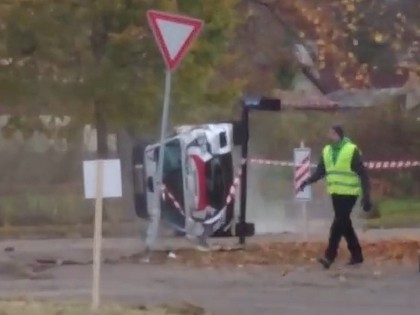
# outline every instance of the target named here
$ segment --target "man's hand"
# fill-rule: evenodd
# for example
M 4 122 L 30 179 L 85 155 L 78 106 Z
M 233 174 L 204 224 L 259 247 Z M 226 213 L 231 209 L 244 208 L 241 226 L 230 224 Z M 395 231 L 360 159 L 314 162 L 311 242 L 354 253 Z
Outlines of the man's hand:
M 366 196 L 362 198 L 362 207 L 365 212 L 369 212 L 371 210 L 372 206 L 370 199 L 368 196 Z
M 302 192 L 305 188 L 309 184 L 307 180 L 303 181 L 299 187 L 299 192 Z

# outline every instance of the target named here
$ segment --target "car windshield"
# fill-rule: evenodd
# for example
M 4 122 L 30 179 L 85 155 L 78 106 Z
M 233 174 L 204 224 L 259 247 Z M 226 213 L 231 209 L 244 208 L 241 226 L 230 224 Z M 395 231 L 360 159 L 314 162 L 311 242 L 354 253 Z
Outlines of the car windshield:
M 182 166 L 181 153 L 181 147 L 179 139 L 175 139 L 166 144 L 165 148 L 164 159 L 164 172 L 165 176 L 168 173 L 175 171 L 181 170 Z
M 174 139 L 167 143 L 165 146 L 164 162 L 163 177 L 164 182 L 168 190 L 177 201 L 182 208 L 184 207 L 183 179 L 182 158 L 181 143 L 179 139 Z M 162 213 L 162 217 L 172 225 L 182 228 L 184 225 L 184 217 L 176 208 L 173 202 L 168 198 L 164 203 Z

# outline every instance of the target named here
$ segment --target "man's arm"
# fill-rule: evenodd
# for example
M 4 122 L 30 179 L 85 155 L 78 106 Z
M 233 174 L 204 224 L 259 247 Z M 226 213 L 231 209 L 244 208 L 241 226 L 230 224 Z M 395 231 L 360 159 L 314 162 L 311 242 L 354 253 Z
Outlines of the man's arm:
M 314 183 L 323 178 L 326 176 L 325 163 L 324 165 L 323 157 L 321 157 L 319 161 L 315 171 L 312 174 L 306 181 L 307 184 L 311 184 Z
M 351 167 L 352 171 L 356 173 L 359 177 L 361 181 L 362 193 L 363 198 L 367 200 L 371 199 L 370 198 L 370 185 L 369 178 L 360 153 L 359 150 L 355 150 L 352 160 Z

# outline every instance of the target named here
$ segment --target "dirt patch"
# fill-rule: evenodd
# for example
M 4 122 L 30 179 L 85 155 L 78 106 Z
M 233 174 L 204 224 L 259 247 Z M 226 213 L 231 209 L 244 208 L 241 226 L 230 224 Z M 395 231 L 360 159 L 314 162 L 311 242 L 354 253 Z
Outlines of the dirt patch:
M 107 260 L 102 267 L 101 300 L 105 303 L 122 303 L 130 308 L 110 307 L 113 311 L 103 311 L 99 314 L 134 315 L 185 314 L 191 315 L 216 314 L 241 314 L 245 315 L 270 314 L 305 315 L 312 313 L 327 314 L 341 314 L 392 315 L 396 312 L 401 315 L 410 315 L 418 313 L 419 305 L 418 294 L 420 286 L 417 270 L 417 251 L 420 247 L 418 234 L 400 230 L 391 235 L 371 232 L 362 235 L 370 240 L 363 242 L 367 262 L 358 268 L 349 268 L 339 261 L 326 271 L 313 260 L 324 251 L 325 242 L 298 243 L 278 236 L 250 241 L 245 250 L 234 250 L 226 244 L 215 252 L 199 252 L 167 242 L 161 245 L 174 251 L 155 251 L 150 264 L 141 263 L 141 255 L 129 255 L 140 250 L 138 239 L 108 239 L 104 241 L 104 256 Z M 91 253 L 91 241 L 85 240 L 17 241 L 13 242 L 7 241 L 4 245 L 9 251 L 9 259 L 25 263 L 37 274 L 51 273 L 52 278 L 45 280 L 20 280 L 27 276 L 16 274 L 15 281 L 7 275 L 14 272 L 5 268 L 0 280 L 0 296 L 15 300 L 19 297 L 58 303 L 42 310 L 43 305 L 30 308 L 13 307 L 13 312 L 2 312 L 7 315 L 90 314 L 87 306 L 90 300 L 92 280 Z M 340 261 L 348 257 L 344 242 L 340 254 Z M 62 304 L 72 302 L 85 303 L 85 306 Z M 39 265 L 31 264 L 39 258 Z M 10 246 L 15 246 L 15 251 L 10 252 Z M 414 240 L 402 240 L 411 236 Z M 402 238 L 393 239 L 394 234 Z
M 264 244 L 252 244 L 242 249 L 238 248 L 220 247 L 216 250 L 208 252 L 202 252 L 192 249 L 181 249 L 173 252 L 165 251 L 158 251 L 151 254 L 151 263 L 158 264 L 173 263 L 196 267 L 214 267 L 235 266 L 258 265 L 275 265 L 279 264 L 294 265 L 303 265 L 315 262 L 317 257 L 325 250 L 325 242 L 310 242 L 306 243 L 292 242 L 269 242 Z M 363 242 L 362 244 L 366 260 L 376 263 L 390 263 L 411 264 L 419 262 L 420 245 L 420 241 L 410 240 L 400 240 L 396 239 L 373 242 Z M 143 258 L 142 254 L 137 254 L 130 256 L 121 258 L 121 261 L 139 262 Z M 342 244 L 340 252 L 344 254 L 347 249 Z M 118 261 L 114 261 L 111 263 L 118 263 Z
M 0 303 L 0 315 L 7 315 L 72 315 L 76 314 L 85 315 L 95 314 L 108 315 L 203 315 L 207 314 L 203 308 L 190 304 L 186 303 L 175 305 L 166 305 L 150 308 L 144 306 L 140 306 L 136 308 L 125 308 L 118 306 L 105 306 L 101 308 L 99 312 L 92 312 L 86 305 L 58 304 L 39 303 L 24 301 L 4 301 Z
M 326 245 L 324 241 L 301 242 L 270 240 L 251 243 L 243 248 L 226 244 L 215 246 L 215 250 L 208 252 L 202 252 L 190 247 L 181 247 L 170 246 L 171 250 L 157 250 L 150 253 L 149 261 L 145 260 L 144 252 L 138 253 L 137 241 L 133 240 L 130 245 L 115 239 L 113 243 L 108 242 L 103 255 L 103 264 L 111 266 L 144 264 L 170 266 L 185 266 L 198 269 L 207 268 L 211 269 L 224 268 L 240 268 L 248 266 L 280 266 L 283 273 L 287 274 L 296 267 L 317 265 L 316 260 L 324 251 Z M 49 279 L 53 271 L 62 267 L 70 267 L 74 266 L 87 267 L 92 264 L 90 245 L 86 242 L 76 243 L 74 248 L 64 241 L 60 246 L 47 245 L 47 241 L 29 242 L 25 243 L 17 241 L 14 245 L 16 249 L 10 246 L 5 247 L 4 259 L 0 263 L 0 276 L 15 279 Z M 388 265 L 405 265 L 413 269 L 413 265 L 419 265 L 420 241 L 416 239 L 379 239 L 362 242 L 366 263 L 373 266 Z M 343 241 L 339 254 L 338 264 L 348 259 L 349 255 Z M 113 247 L 118 246 L 119 251 Z M 123 248 L 121 244 L 126 244 Z M 67 249 L 64 253 L 63 248 Z

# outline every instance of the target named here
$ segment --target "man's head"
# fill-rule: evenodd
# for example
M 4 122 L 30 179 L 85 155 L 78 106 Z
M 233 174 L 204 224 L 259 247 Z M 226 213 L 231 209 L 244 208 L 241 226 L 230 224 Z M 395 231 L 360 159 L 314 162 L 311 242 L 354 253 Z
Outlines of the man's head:
M 344 137 L 344 130 L 342 126 L 337 124 L 336 124 L 332 126 L 331 127 L 328 132 L 328 139 L 333 143 L 337 143 L 341 141 Z

